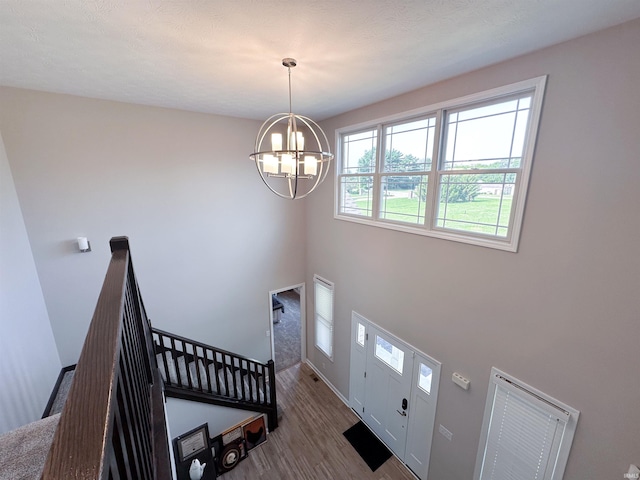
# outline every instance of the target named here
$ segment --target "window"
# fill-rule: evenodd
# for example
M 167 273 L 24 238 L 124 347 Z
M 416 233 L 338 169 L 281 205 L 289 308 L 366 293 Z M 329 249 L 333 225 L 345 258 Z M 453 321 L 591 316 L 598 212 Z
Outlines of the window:
M 425 393 L 430 394 L 431 392 L 431 388 L 433 373 L 432 369 L 426 365 L 420 362 L 420 368 L 418 378 L 418 387 L 424 391 Z
M 522 220 L 546 76 L 526 81 L 363 125 L 339 130 L 338 159 L 336 186 L 336 218 L 399 230 L 512 251 L 516 251 Z
M 401 375 L 403 374 L 404 356 L 404 352 L 400 349 L 384 339 L 377 335 L 376 334 L 375 356 L 394 370 Z
M 333 283 L 327 281 L 314 274 L 314 294 L 315 300 L 314 304 L 315 312 L 315 345 L 321 351 L 331 360 L 333 356 L 333 295 L 334 287 Z
M 484 417 L 481 438 L 473 480 L 558 480 L 562 479 L 578 418 L 579 412 L 537 390 L 498 370 L 493 367 Z
M 364 325 L 358 322 L 357 325 L 357 338 L 356 340 L 359 345 L 364 347 L 365 345 L 365 341 L 366 329 Z

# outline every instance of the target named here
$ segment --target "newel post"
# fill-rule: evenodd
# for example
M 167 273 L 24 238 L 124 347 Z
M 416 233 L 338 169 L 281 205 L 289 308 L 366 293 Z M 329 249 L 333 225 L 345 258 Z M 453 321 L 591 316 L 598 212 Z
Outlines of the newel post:
M 127 236 L 120 236 L 118 237 L 112 237 L 110 241 L 110 247 L 112 253 L 119 250 L 129 250 L 129 240 Z

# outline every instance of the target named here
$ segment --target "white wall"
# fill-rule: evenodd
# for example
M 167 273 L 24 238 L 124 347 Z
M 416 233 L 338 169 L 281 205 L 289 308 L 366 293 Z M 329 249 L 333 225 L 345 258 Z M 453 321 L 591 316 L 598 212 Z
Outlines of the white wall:
M 0 434 L 41 418 L 61 367 L 34 262 L 6 154 L 3 139 L 0 134 L 0 351 L 3 355 L 0 364 Z
M 443 363 L 436 422 L 454 432 L 451 443 L 435 431 L 429 480 L 472 478 L 491 366 L 495 366 L 582 411 L 564 479 L 568 480 L 621 478 L 631 462 L 640 462 L 638 430 L 640 423 L 640 385 L 638 347 L 640 336 L 640 257 L 638 253 L 640 189 L 640 54 L 640 21 L 635 21 L 406 94 L 323 122 L 327 135 L 343 127 L 534 77 L 549 74 L 519 251 L 512 253 L 340 221 L 333 218 L 333 185 L 329 182 L 308 200 L 307 281 L 310 285 L 315 272 L 335 283 L 335 361 L 331 363 L 314 348 L 311 335 L 308 340 L 308 356 L 329 380 L 348 397 L 350 314 L 355 310 Z M 471 380 L 471 390 L 463 391 L 449 380 L 455 370 Z M 309 292 L 307 331 L 313 332 L 313 291 Z
M 147 311 L 154 326 L 261 360 L 270 358 L 268 291 L 274 288 L 304 281 L 304 242 L 303 203 L 282 201 L 265 188 L 247 155 L 252 151 L 259 124 L 253 121 L 8 88 L 0 91 L 0 124 L 58 349 L 64 364 L 76 363 L 109 261 L 109 238 L 119 235 L 129 235 L 132 256 Z M 78 253 L 75 237 L 87 235 L 92 245 L 92 253 Z
M 211 437 L 215 437 L 225 431 L 258 415 L 258 413 L 237 409 L 173 398 L 167 398 L 166 408 L 171 434 L 174 438 L 183 434 L 205 423 L 208 423 L 209 432 Z

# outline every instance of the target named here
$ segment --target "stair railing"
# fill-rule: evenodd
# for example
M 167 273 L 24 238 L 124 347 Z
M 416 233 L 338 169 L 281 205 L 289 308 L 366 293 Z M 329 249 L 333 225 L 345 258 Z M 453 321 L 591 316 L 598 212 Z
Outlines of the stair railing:
M 165 384 L 165 395 L 181 398 L 194 399 L 220 405 L 225 405 L 267 413 L 269 428 L 272 432 L 277 426 L 277 406 L 274 362 L 270 359 L 266 364 L 243 356 L 161 330 L 153 328 L 152 332 L 157 364 Z
M 150 326 L 143 306 L 130 257 L 127 237 L 111 238 L 111 260 L 68 395 L 41 478 L 45 480 L 73 479 L 78 480 L 135 479 L 163 480 L 172 478 L 162 393 L 162 382 L 153 362 Z

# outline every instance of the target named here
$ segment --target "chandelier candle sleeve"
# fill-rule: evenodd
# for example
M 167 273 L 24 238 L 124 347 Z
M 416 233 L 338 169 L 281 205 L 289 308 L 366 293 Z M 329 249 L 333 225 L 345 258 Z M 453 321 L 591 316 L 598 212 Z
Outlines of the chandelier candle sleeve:
M 288 149 L 292 150 L 303 151 L 304 149 L 304 138 L 302 132 L 292 132 L 290 136 L 290 148 Z M 297 138 L 297 142 L 296 144 L 296 140 Z
M 278 174 L 278 161 L 276 156 L 269 154 L 263 154 L 263 169 L 265 173 Z
M 281 169 L 282 173 L 288 174 L 292 174 L 296 172 L 294 159 L 292 155 L 290 154 L 282 154 L 281 159 Z
M 307 175 L 316 175 L 317 173 L 317 160 L 315 156 L 309 155 L 305 155 L 304 160 L 304 174 Z
M 282 134 L 280 133 L 273 133 L 271 137 L 272 150 L 275 151 L 281 151 L 282 149 Z

